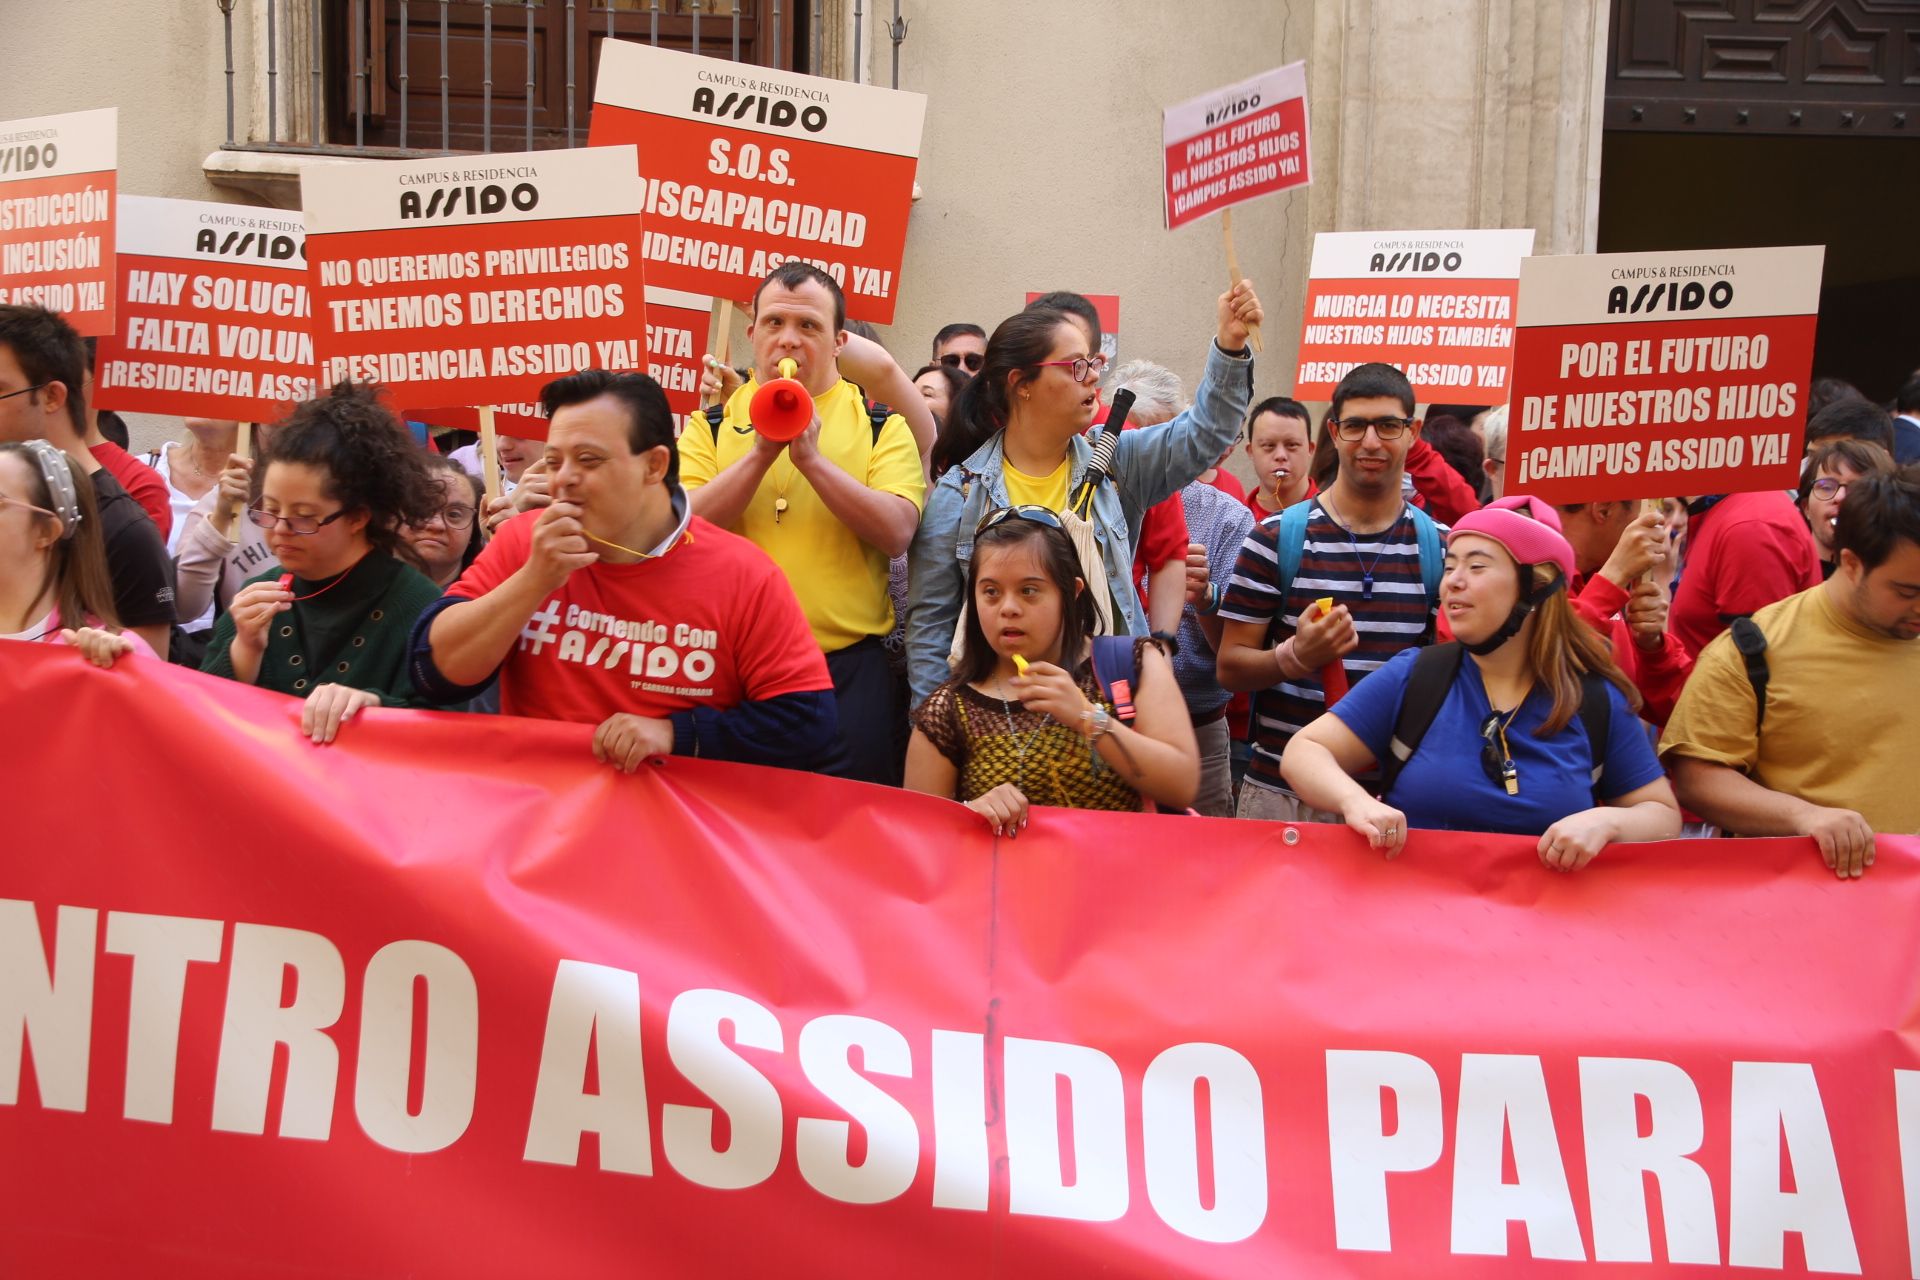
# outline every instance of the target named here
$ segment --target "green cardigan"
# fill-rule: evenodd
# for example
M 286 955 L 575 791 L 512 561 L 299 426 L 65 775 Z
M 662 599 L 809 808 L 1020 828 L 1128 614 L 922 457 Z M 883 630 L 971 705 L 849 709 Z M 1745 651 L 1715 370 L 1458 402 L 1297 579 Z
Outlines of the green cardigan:
M 377 693 L 386 706 L 410 706 L 419 704 L 407 674 L 408 641 L 416 619 L 442 592 L 430 579 L 394 557 L 373 552 L 336 578 L 312 581 L 296 577 L 291 585 L 295 596 L 309 596 L 272 620 L 255 685 L 304 699 L 319 684 L 336 683 Z M 236 677 L 229 652 L 236 630 L 230 614 L 223 613 L 216 623 L 202 665 L 202 671 L 231 679 Z M 276 568 L 247 582 L 276 581 L 282 572 Z

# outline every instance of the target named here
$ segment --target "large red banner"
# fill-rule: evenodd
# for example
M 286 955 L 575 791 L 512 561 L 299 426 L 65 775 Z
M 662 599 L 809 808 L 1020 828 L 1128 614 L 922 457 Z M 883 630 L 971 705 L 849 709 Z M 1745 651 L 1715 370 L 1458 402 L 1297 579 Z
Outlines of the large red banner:
M 103 109 L 0 122 L 0 303 L 40 306 L 62 314 L 82 337 L 113 333 L 116 298 L 114 284 L 117 109 Z
M 653 285 L 746 303 L 764 277 L 785 260 L 803 258 L 834 277 L 844 292 L 848 317 L 887 325 L 894 317 L 926 102 L 925 95 L 701 57 L 624 41 L 602 42 L 589 139 L 594 146 L 634 143 L 645 194 L 647 280 Z
M 303 220 L 297 213 L 193 201 L 124 196 L 119 200 L 118 315 L 115 333 L 99 339 L 94 401 L 99 408 L 270 423 L 316 392 Z
M 1044 810 L 1011 842 L 950 802 L 796 775 L 675 758 L 624 776 L 591 762 L 588 726 L 374 710 L 327 748 L 299 739 L 293 701 L 137 658 L 101 672 L 70 651 L 0 641 L 0 763 L 13 786 L 0 888 L 0 1263 L 16 1275 L 1101 1275 L 1134 1277 L 1692 1275 L 1700 1263 L 1774 1273 L 1915 1274 L 1920 1215 L 1920 842 L 1885 838 L 1864 881 L 1837 883 L 1805 840 L 1617 846 L 1578 876 L 1545 871 L 1530 840 L 1419 832 L 1390 864 L 1341 829 Z M 107 778 L 139 791 L 101 804 Z

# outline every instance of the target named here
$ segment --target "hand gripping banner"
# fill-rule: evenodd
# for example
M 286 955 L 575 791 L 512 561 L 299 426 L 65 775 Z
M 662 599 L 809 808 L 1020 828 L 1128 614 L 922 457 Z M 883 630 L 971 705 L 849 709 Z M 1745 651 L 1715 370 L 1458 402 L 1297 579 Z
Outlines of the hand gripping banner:
M 0 887 L 0 1262 L 6 1275 L 831 1276 L 1434 1277 L 1751 1274 L 1913 1276 L 1920 1182 L 1920 844 L 1887 837 L 1863 881 L 1836 882 L 1805 840 L 1616 846 L 1576 876 L 1544 870 L 1528 840 L 1420 832 L 1388 863 L 1343 830 L 1046 810 L 1009 842 L 951 802 L 797 775 L 674 758 L 623 776 L 591 762 L 588 726 L 372 710 L 325 748 L 298 738 L 295 702 L 135 657 L 102 672 L 63 648 L 0 642 L 0 761 L 11 784 Z

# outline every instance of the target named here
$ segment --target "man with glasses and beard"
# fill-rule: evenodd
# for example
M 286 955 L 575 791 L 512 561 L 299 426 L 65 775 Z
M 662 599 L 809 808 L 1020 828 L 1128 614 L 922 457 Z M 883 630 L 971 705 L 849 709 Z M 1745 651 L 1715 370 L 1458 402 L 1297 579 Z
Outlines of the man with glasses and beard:
M 1329 426 L 1339 454 L 1337 478 L 1326 491 L 1258 524 L 1241 551 L 1218 613 L 1224 624 L 1218 655 L 1218 681 L 1227 690 L 1253 692 L 1252 761 L 1238 800 L 1237 817 L 1267 820 L 1341 822 L 1340 816 L 1309 809 L 1284 785 L 1279 767 L 1287 742 L 1331 704 L 1323 681 L 1328 669 L 1338 663 L 1345 683 L 1357 682 L 1404 649 L 1426 644 L 1432 637 L 1444 551 L 1441 527 L 1403 497 L 1402 478 L 1408 451 L 1420 433 L 1413 390 L 1401 369 L 1371 362 L 1352 369 L 1334 390 Z M 1331 597 L 1334 605 L 1326 612 L 1316 602 Z

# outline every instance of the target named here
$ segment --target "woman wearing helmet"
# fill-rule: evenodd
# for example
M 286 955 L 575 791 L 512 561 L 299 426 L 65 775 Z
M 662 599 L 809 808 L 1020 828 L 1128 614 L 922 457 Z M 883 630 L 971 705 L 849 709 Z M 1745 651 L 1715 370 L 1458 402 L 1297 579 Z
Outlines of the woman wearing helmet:
M 1555 870 L 1579 870 L 1610 842 L 1674 838 L 1681 828 L 1677 803 L 1635 713 L 1639 695 L 1611 659 L 1604 641 L 1574 614 L 1564 591 L 1576 564 L 1554 508 L 1536 499 L 1517 496 L 1498 500 L 1453 525 L 1440 601 L 1457 640 L 1431 649 L 1399 653 L 1291 741 L 1283 758 L 1283 775 L 1304 802 L 1339 814 L 1374 847 L 1393 857 L 1404 845 L 1409 826 L 1538 835 L 1541 860 Z M 1423 680 L 1446 679 L 1432 694 L 1437 705 L 1423 731 L 1403 717 L 1403 708 L 1425 704 Z M 1384 764 L 1382 797 L 1368 794 L 1350 775 L 1366 771 Z

